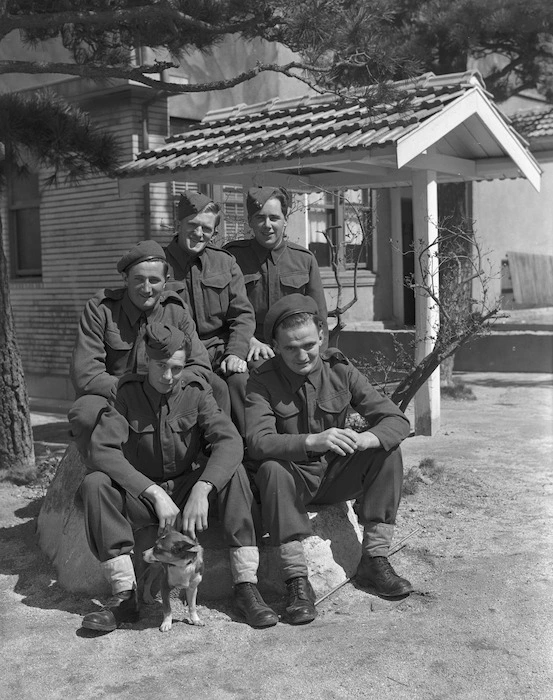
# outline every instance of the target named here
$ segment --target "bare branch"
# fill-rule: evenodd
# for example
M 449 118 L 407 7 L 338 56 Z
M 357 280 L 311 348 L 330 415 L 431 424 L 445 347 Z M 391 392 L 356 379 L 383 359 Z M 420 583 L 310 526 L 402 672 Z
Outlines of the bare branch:
M 222 90 L 233 87 L 249 80 L 263 72 L 276 72 L 299 80 L 305 83 L 310 84 L 305 76 L 298 75 L 295 71 L 319 72 L 325 72 L 305 64 L 293 61 L 283 65 L 258 63 L 254 68 L 243 72 L 231 78 L 211 82 L 188 84 L 179 84 L 167 82 L 149 77 L 148 73 L 154 74 L 170 68 L 179 68 L 176 64 L 168 62 L 157 62 L 153 64 L 135 67 L 125 66 L 108 66 L 96 63 L 84 64 L 41 62 L 9 61 L 0 61 L 0 74 L 16 73 L 21 74 L 56 74 L 71 75 L 94 80 L 118 79 L 135 81 L 170 94 L 205 92 L 213 90 Z

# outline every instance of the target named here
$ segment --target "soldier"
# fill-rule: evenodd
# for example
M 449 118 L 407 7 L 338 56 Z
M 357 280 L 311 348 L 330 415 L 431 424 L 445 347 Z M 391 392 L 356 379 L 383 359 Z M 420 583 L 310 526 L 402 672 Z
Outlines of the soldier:
M 283 188 L 253 187 L 248 190 L 246 202 L 249 224 L 255 236 L 251 239 L 232 241 L 224 247 L 234 255 L 244 275 L 248 297 L 254 309 L 256 319 L 255 336 L 251 338 L 247 359 L 255 361 L 273 357 L 272 341 L 264 336 L 264 319 L 270 307 L 282 297 L 295 293 L 309 295 L 316 301 L 323 326 L 325 343 L 328 337 L 327 312 L 324 291 L 316 259 L 311 252 L 300 246 L 287 240 L 285 235 L 291 201 L 288 191 Z
M 306 506 L 328 504 L 357 498 L 356 511 L 364 530 L 361 559 L 356 579 L 382 597 L 402 596 L 412 591 L 411 583 L 396 574 L 387 558 L 400 499 L 403 474 L 399 444 L 409 433 L 409 421 L 391 400 L 381 397 L 364 376 L 335 347 L 320 353 L 323 340 L 323 327 L 316 302 L 308 296 L 295 294 L 280 299 L 270 310 L 265 319 L 265 338 L 272 341 L 276 355 L 252 371 L 247 387 L 246 406 L 247 442 L 249 457 L 255 461 L 255 478 L 260 494 L 264 529 L 269 532 L 271 544 L 279 549 L 284 579 L 287 585 L 286 617 L 291 624 L 309 623 L 317 616 L 313 592 L 307 577 L 307 569 L 301 540 L 311 534 Z M 344 426 L 350 404 L 368 422 L 369 428 L 360 434 Z
M 126 285 L 122 288 L 101 290 L 87 303 L 81 316 L 71 362 L 70 374 L 77 398 L 69 412 L 72 434 L 83 457 L 86 458 L 89 437 L 99 412 L 113 395 L 120 377 L 129 372 L 145 371 L 144 333 L 147 322 L 164 322 L 178 327 L 191 338 L 192 346 L 186 364 L 209 380 L 213 377 L 208 355 L 196 332 L 194 322 L 185 303 L 177 294 L 165 289 L 168 267 L 163 248 L 153 240 L 145 240 L 134 246 L 116 263 Z M 218 401 L 228 408 L 228 394 L 217 394 Z
M 220 207 L 204 194 L 189 191 L 181 196 L 178 207 L 179 230 L 177 234 L 166 249 L 167 259 L 171 267 L 171 277 L 182 284 L 172 286 L 187 301 L 196 323 L 198 334 L 208 351 L 213 370 L 225 379 L 229 389 L 233 418 L 240 432 L 244 435 L 244 409 L 243 405 L 247 375 L 247 358 L 250 340 L 253 335 L 255 324 L 254 313 L 246 294 L 243 275 L 231 254 L 210 244 L 220 220 Z
M 267 627 L 278 623 L 277 614 L 265 604 L 256 587 L 256 572 L 259 559 L 252 510 L 255 506 L 242 462 L 242 441 L 230 419 L 218 406 L 207 382 L 186 368 L 186 360 L 191 348 L 190 338 L 174 327 L 153 322 L 146 330 L 147 374 L 129 374 L 120 380 L 114 405 L 103 410 L 91 438 L 89 469 L 81 487 L 87 536 L 89 545 L 112 589 L 113 598 L 103 609 L 86 615 L 83 620 L 83 627 L 106 632 L 113 631 L 123 622 L 132 622 L 138 619 L 135 572 L 131 558 L 134 542 L 134 530 L 157 524 L 160 532 L 166 525 L 176 526 L 177 516 L 182 515 L 182 530 L 192 538 L 208 527 L 209 501 L 216 498 L 228 545 L 237 607 L 253 627 Z M 206 455 L 201 450 L 202 441 L 210 447 Z

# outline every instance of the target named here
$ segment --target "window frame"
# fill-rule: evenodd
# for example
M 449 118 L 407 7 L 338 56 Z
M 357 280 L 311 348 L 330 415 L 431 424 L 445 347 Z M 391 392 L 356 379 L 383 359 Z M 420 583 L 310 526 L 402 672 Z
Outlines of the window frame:
M 353 270 L 356 266 L 355 260 L 347 260 L 346 241 L 346 229 L 347 223 L 346 208 L 348 204 L 345 200 L 346 191 L 337 191 L 335 192 L 324 192 L 322 200 L 309 204 L 309 209 L 317 209 L 320 213 L 321 209 L 324 213 L 327 230 L 332 227 L 330 235 L 333 244 L 338 246 L 338 269 L 342 271 Z M 366 251 L 365 260 L 361 259 L 358 264 L 358 270 L 374 271 L 374 254 L 376 230 L 373 221 L 370 222 L 371 233 L 363 243 Z M 369 188 L 360 188 L 362 198 L 360 202 L 352 203 L 364 210 L 369 217 L 374 217 L 374 204 L 373 190 Z M 332 269 L 329 250 L 327 249 L 325 256 L 328 262 L 321 261 L 320 256 L 317 255 L 312 246 L 317 243 L 311 242 L 308 237 L 307 247 L 316 256 L 320 270 L 328 270 Z
M 31 171 L 24 175 L 12 175 L 8 178 L 7 197 L 7 214 L 11 277 L 15 280 L 32 279 L 36 280 L 43 277 L 42 253 L 41 204 L 40 179 L 39 172 Z M 37 228 L 31 232 L 33 244 L 40 246 L 40 267 L 25 267 L 21 264 L 18 245 L 22 242 L 19 237 L 18 211 L 36 211 L 37 217 Z M 26 198 L 19 196 L 15 189 L 15 179 L 19 177 L 31 177 L 36 180 L 36 196 Z

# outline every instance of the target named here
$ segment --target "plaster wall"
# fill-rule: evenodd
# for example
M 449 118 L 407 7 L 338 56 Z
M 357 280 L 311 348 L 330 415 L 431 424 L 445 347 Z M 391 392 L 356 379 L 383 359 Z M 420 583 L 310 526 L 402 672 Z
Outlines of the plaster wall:
M 488 252 L 492 270 L 491 290 L 494 297 L 501 296 L 501 261 L 505 260 L 509 251 L 538 254 L 553 255 L 553 162 L 540 163 L 543 170 L 541 192 L 537 193 L 525 179 L 473 183 L 473 214 L 476 234 L 482 243 L 484 251 Z

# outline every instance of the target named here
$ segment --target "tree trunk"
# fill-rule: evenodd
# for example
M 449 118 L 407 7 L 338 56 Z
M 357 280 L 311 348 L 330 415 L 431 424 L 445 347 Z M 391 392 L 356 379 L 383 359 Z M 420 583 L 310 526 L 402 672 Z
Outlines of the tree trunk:
M 453 370 L 455 358 L 454 356 L 450 356 L 442 361 L 441 366 L 441 371 L 440 378 L 442 387 L 454 387 L 453 376 Z
M 10 298 L 7 264 L 3 249 L 1 236 L 2 228 L 0 219 L 0 410 L 2 419 L 0 425 L 0 470 L 23 474 L 35 469 L 35 462 L 28 396 L 21 359 L 17 343 Z

